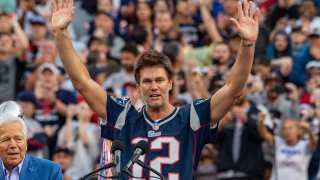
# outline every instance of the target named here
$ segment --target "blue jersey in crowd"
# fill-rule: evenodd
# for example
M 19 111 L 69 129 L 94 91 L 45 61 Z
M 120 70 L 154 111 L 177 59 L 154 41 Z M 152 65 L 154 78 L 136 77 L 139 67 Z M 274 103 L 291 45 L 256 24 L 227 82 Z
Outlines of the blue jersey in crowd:
M 111 140 L 121 140 L 125 144 L 124 161 L 122 167 L 129 161 L 134 151 L 134 145 L 141 140 L 145 140 L 149 142 L 150 150 L 139 159 L 146 162 L 153 168 L 171 180 L 180 179 L 192 179 L 198 164 L 202 149 L 206 142 L 211 141 L 209 136 L 210 128 L 210 98 L 205 100 L 196 100 L 190 105 L 182 107 L 175 107 L 172 113 L 166 117 L 156 122 L 151 119 L 146 112 L 145 105 L 139 112 L 132 106 L 130 99 L 121 99 L 108 96 L 107 103 L 107 118 L 105 123 L 101 125 L 102 131 L 101 137 Z M 132 168 L 134 176 L 139 177 L 156 176 L 156 175 L 143 169 L 138 165 L 135 164 Z M 217 129 L 211 129 L 211 134 Z

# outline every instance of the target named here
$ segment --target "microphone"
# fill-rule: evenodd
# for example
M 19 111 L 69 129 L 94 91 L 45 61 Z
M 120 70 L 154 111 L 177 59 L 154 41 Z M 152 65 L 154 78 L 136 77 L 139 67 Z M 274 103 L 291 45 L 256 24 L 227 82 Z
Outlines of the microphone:
M 140 166 L 145 168 L 151 171 L 160 177 L 160 179 L 165 180 L 167 180 L 167 178 L 154 169 L 149 166 L 140 160 L 138 159 L 136 163 L 140 165 Z
M 140 141 L 136 144 L 134 153 L 130 160 L 123 169 L 123 171 L 127 172 L 128 174 L 132 174 L 129 171 L 129 170 L 133 164 L 137 162 L 138 159 L 142 154 L 143 156 L 148 149 L 148 145 L 149 146 L 147 141 L 142 140 Z
M 116 165 L 112 162 L 110 163 L 109 163 L 96 170 L 93 171 L 79 178 L 79 180 L 85 180 L 90 178 L 91 180 L 92 176 L 96 175 L 96 173 L 106 169 L 108 169 L 115 166 Z
M 112 142 L 111 153 L 114 154 L 114 158 L 113 161 L 116 166 L 115 168 L 116 170 L 116 174 L 119 175 L 120 175 L 121 171 L 121 156 L 124 151 L 124 146 L 123 142 L 120 141 L 120 140 L 116 140 Z

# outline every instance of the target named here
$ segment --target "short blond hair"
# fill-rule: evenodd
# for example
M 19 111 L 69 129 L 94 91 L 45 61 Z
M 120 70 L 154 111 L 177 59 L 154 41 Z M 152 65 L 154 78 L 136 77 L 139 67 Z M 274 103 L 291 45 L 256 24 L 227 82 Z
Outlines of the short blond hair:
M 292 119 L 286 119 L 282 122 L 281 127 L 281 131 L 283 130 L 284 124 L 289 123 L 293 123 L 296 127 L 298 131 L 298 137 L 300 140 L 303 136 L 303 132 L 299 124 L 298 120 Z

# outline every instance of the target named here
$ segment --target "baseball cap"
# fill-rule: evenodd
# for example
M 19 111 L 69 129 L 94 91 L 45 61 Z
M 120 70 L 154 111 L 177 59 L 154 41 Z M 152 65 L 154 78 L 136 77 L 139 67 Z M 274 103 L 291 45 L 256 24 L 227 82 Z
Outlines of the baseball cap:
M 300 25 L 294 25 L 292 28 L 292 32 L 298 32 L 302 31 L 302 26 Z
M 33 25 L 46 25 L 46 21 L 45 17 L 38 15 L 34 15 L 36 16 L 32 16 L 29 20 L 30 24 Z
M 36 98 L 33 92 L 31 91 L 23 91 L 19 93 L 18 96 L 18 100 L 22 102 L 29 102 L 33 104 L 34 104 L 34 106 L 38 108 L 39 107 L 41 107 L 41 105 Z
M 320 37 L 320 28 L 314 27 L 316 28 L 313 28 L 309 31 L 308 36 L 309 37 Z
M 314 61 L 309 61 L 311 62 L 307 63 L 306 68 L 306 70 L 308 70 L 312 68 L 320 68 L 320 61 L 312 60 Z
M 46 70 L 47 70 L 51 71 L 54 75 L 58 75 L 60 72 L 58 68 L 57 69 L 56 65 L 49 63 L 45 63 L 43 64 L 38 68 L 38 72 L 41 73 L 42 73 Z
M 55 154 L 62 152 L 66 154 L 74 156 L 72 155 L 74 155 L 74 151 L 73 151 L 70 149 L 66 147 L 61 147 L 63 146 L 59 147 L 54 151 L 54 155 Z

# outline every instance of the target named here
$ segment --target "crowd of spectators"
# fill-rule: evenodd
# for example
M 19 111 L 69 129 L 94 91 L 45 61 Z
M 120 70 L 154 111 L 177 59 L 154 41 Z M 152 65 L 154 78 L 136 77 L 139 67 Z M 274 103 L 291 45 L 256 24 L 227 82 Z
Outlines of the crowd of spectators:
M 245 90 L 232 109 L 220 122 L 216 143 L 205 146 L 195 177 L 200 180 L 211 179 L 299 179 L 320 180 L 320 145 L 319 141 L 320 125 L 320 0 L 253 0 L 255 7 L 259 7 L 261 13 L 259 34 L 256 46 L 254 65 Z M 223 85 L 237 55 L 241 39 L 236 33 L 229 18 L 237 18 L 237 0 L 75 0 L 75 17 L 68 31 L 76 51 L 88 70 L 91 77 L 110 94 L 117 97 L 129 97 L 137 109 L 142 107 L 143 103 L 135 88 L 133 68 L 139 54 L 150 49 L 155 49 L 164 53 L 170 58 L 174 72 L 174 87 L 170 95 L 170 101 L 178 107 L 190 103 L 193 99 L 206 98 L 213 94 Z M 9 100 L 18 100 L 22 105 L 28 130 L 28 153 L 34 156 L 53 160 L 58 162 L 63 171 L 65 180 L 76 179 L 96 168 L 97 164 L 105 163 L 107 158 L 105 149 L 111 143 L 100 138 L 100 131 L 96 123 L 99 117 L 91 111 L 88 105 L 74 88 L 61 64 L 51 29 L 51 4 L 49 0 L 0 0 L 0 103 Z

